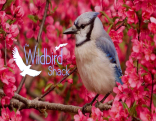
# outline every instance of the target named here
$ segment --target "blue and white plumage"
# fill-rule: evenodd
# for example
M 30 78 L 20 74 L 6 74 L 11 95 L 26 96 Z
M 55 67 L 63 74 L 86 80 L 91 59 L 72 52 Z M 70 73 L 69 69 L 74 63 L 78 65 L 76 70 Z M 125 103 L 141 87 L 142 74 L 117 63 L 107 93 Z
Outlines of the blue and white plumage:
M 114 45 L 111 39 L 104 29 L 100 19 L 96 16 L 100 13 L 96 12 L 86 12 L 79 16 L 75 21 L 73 26 L 65 31 L 64 34 L 75 34 L 76 38 L 76 42 L 75 53 L 78 71 L 85 87 L 90 91 L 95 92 L 98 94 L 104 94 L 104 95 L 112 91 L 114 86 L 116 86 L 116 82 L 123 84 L 121 80 L 122 73 L 117 53 Z

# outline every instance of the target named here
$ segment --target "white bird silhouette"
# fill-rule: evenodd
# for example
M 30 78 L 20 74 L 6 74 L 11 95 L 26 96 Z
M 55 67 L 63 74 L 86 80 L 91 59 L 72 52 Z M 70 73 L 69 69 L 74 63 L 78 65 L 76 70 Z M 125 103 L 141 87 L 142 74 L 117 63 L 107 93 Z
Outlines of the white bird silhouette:
M 63 43 L 65 44 L 60 44 L 60 45 L 55 47 L 56 51 L 57 50 L 61 47 L 65 46 L 69 43 Z
M 23 76 L 23 77 L 27 74 L 34 77 L 39 75 L 41 72 L 42 71 L 38 71 L 31 69 L 30 70 L 31 65 L 26 66 L 23 61 L 20 55 L 19 54 L 19 53 L 16 47 L 14 47 L 13 52 L 13 57 L 17 65 L 22 72 L 19 74 Z

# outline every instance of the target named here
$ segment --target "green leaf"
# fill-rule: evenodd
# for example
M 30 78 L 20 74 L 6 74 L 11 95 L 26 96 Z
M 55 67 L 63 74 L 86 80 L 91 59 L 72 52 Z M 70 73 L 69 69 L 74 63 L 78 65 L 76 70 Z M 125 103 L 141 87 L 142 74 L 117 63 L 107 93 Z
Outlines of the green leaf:
M 128 107 L 126 103 L 124 102 L 122 103 L 124 108 L 127 109 L 128 109 Z
M 44 117 L 47 118 L 48 114 L 45 110 L 44 115 Z
M 2 29 L 0 29 L 0 33 L 4 33 L 6 32 Z
M 133 116 L 137 116 L 136 107 L 137 107 L 136 102 L 136 100 L 133 104 L 133 105 L 130 109 L 130 114 Z
M 63 84 L 61 83 L 56 86 L 60 87 L 63 87 Z
M 104 11 L 100 11 L 108 20 L 112 25 L 113 23 L 113 22 L 111 18 L 109 18 L 109 17 Z
M 145 76 L 146 74 L 147 76 L 147 73 L 143 73 L 142 75 L 141 73 L 141 77 Z
M 44 92 L 45 92 L 52 87 L 52 85 L 54 84 L 50 83 L 47 85 L 46 86 L 44 90 Z
M 2 10 L 4 10 L 11 5 L 12 2 L 16 0 L 6 0 L 6 3 L 3 5 Z
M 45 118 L 47 118 L 48 114 L 46 111 L 46 109 L 39 109 L 40 113 L 43 115 L 44 115 Z
M 113 25 L 114 24 L 111 24 L 108 29 L 107 31 L 108 35 L 110 31 Z
M 148 72 L 148 70 L 145 66 L 141 65 L 146 72 Z
M 69 89 L 66 95 L 65 100 L 67 102 L 68 102 L 70 98 L 70 91 Z
M 57 9 L 58 7 L 56 6 L 53 11 L 53 14 Z
M 153 94 L 153 103 L 156 108 L 156 94 Z
M 37 23 L 37 19 L 38 21 L 37 17 L 36 17 L 33 15 L 28 15 L 28 18 L 32 20 L 33 22 Z
M 113 17 L 113 22 L 116 22 L 114 21 L 120 17 Z
M 122 6 L 128 9 L 132 8 L 128 6 L 129 5 L 123 4 Z

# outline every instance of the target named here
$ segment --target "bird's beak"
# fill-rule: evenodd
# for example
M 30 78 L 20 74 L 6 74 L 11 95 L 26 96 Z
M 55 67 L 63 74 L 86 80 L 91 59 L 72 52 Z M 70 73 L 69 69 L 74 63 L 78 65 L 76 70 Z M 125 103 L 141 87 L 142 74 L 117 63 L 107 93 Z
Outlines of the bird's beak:
M 73 26 L 69 28 L 64 31 L 63 34 L 76 34 L 78 30 L 77 31 L 76 27 Z

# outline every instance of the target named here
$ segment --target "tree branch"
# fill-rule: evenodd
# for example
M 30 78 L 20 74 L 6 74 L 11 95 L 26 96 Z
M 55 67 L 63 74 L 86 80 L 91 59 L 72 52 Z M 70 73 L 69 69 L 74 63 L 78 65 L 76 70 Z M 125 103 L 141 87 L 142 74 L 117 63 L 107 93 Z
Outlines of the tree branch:
M 44 13 L 43 17 L 40 28 L 37 39 L 36 43 L 32 53 L 34 53 L 35 49 L 35 47 L 37 48 L 39 43 L 40 37 L 41 39 L 41 35 L 43 28 L 43 26 L 45 22 L 46 17 L 49 4 L 49 2 L 50 1 L 46 0 L 46 4 Z M 23 77 L 21 81 L 19 86 L 18 87 L 17 91 L 15 92 L 19 93 L 22 87 L 25 82 L 26 77 L 27 76 Z M 32 59 L 30 59 L 30 62 L 29 60 L 28 64 L 29 66 L 32 61 Z
M 61 111 L 74 113 L 78 113 L 79 108 L 81 111 L 82 109 L 82 107 L 70 105 L 66 105 L 57 103 L 52 103 L 46 102 L 35 100 L 30 100 L 26 98 L 25 98 L 20 95 L 16 93 L 15 93 L 13 97 L 13 99 L 11 99 L 10 104 L 11 105 L 5 105 L 5 107 L 8 107 L 12 105 L 12 106 L 21 110 L 22 109 L 31 109 L 29 108 L 38 109 L 36 110 L 40 109 L 55 110 Z M 106 103 L 100 103 L 97 108 L 99 108 L 101 110 L 107 110 L 111 109 L 112 100 Z M 91 110 L 92 106 L 87 106 L 89 107 L 85 108 L 85 112 L 90 113 L 91 113 Z M 5 94 L 1 88 L 0 91 L 0 96 L 5 96 Z M 2 107 L 1 103 L 0 106 Z
M 33 112 L 31 112 L 29 116 L 31 118 L 37 121 L 45 121 L 42 117 Z
M 64 76 L 60 81 L 49 89 L 49 90 L 39 97 L 36 99 L 40 100 L 48 94 L 58 86 L 58 84 L 62 83 L 64 80 L 74 72 L 78 69 L 77 68 L 76 66 L 69 74 L 69 75 Z
M 125 18 L 120 26 L 117 26 L 119 27 L 114 30 L 116 31 L 123 26 L 124 26 Z

